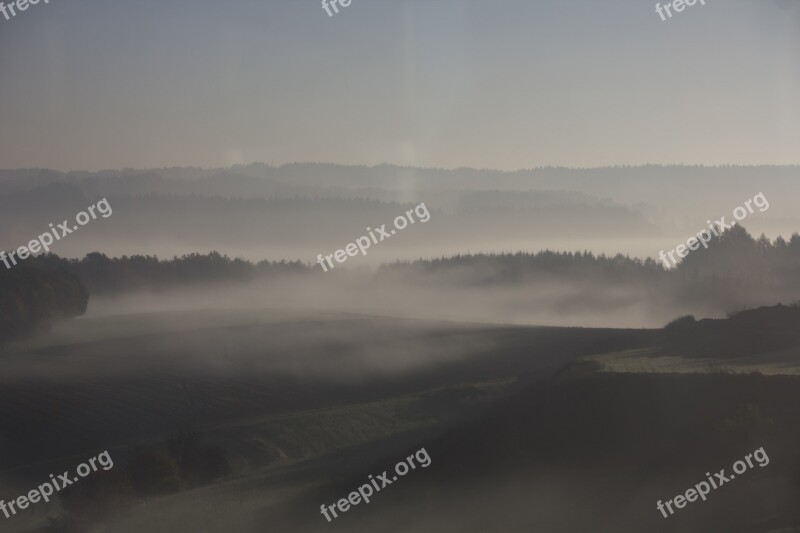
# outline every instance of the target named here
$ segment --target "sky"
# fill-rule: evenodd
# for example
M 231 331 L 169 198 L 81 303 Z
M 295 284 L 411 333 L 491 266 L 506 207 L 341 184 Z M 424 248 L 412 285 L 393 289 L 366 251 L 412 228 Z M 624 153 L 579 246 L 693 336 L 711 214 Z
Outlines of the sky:
M 7 21 L 0 15 L 0 168 L 44 167 L 63 170 L 184 166 L 218 167 L 258 161 L 273 164 L 307 161 L 373 165 L 382 163 L 443 168 L 473 167 L 509 170 L 545 166 L 590 167 L 623 164 L 800 164 L 800 0 L 705 0 L 662 22 L 651 0 L 358 0 L 329 18 L 318 0 L 137 0 L 53 0 L 33 6 Z

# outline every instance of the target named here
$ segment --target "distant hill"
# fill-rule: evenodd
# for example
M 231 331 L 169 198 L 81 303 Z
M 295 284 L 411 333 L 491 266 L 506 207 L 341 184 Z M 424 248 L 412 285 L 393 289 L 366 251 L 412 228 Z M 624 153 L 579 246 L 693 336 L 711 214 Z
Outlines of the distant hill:
M 434 214 L 432 222 L 414 236 L 396 240 L 392 250 L 374 251 L 386 260 L 467 252 L 534 251 L 546 248 L 591 250 L 654 257 L 665 238 L 674 245 L 705 226 L 705 220 L 725 214 L 760 191 L 773 200 L 769 211 L 752 216 L 747 223 L 753 232 L 788 235 L 800 227 L 800 166 L 729 167 L 648 166 L 587 169 L 543 168 L 508 172 L 474 169 L 445 170 L 381 165 L 371 167 L 305 163 L 276 167 L 260 164 L 218 169 L 181 168 L 112 170 L 99 172 L 60 172 L 43 169 L 0 170 L 0 244 L 15 245 L 57 218 L 71 217 L 88 202 L 107 197 L 116 206 L 114 217 L 60 244 L 59 254 L 76 257 L 95 250 L 111 255 L 167 253 L 171 247 L 176 255 L 211 250 L 254 258 L 307 259 L 341 241 L 350 242 L 362 234 L 365 227 L 388 222 L 411 205 L 424 201 Z

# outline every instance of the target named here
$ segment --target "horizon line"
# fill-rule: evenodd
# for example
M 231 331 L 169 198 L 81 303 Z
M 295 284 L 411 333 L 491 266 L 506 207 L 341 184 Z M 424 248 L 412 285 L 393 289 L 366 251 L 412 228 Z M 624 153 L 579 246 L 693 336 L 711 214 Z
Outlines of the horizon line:
M 324 162 L 320 161 L 298 161 L 279 164 L 266 163 L 262 161 L 254 161 L 246 164 L 235 164 L 227 166 L 211 166 L 207 167 L 187 165 L 181 166 L 131 167 L 106 168 L 99 170 L 74 169 L 66 170 L 49 167 L 34 167 L 0 168 L 0 172 L 49 171 L 65 174 L 84 173 L 96 174 L 112 172 L 141 171 L 182 170 L 215 171 L 262 166 L 274 169 L 281 169 L 285 167 L 304 165 L 311 166 L 327 166 L 344 168 L 375 169 L 383 167 L 390 167 L 409 170 L 422 170 L 444 172 L 474 171 L 510 174 L 550 170 L 583 171 L 618 169 L 673 168 L 717 169 L 736 168 L 795 168 L 800 167 L 800 163 L 782 164 L 763 163 L 759 164 L 739 164 L 731 163 L 713 164 L 658 163 L 604 165 L 598 166 L 576 166 L 546 165 L 508 170 L 486 167 L 444 167 L 405 165 L 385 162 L 371 165 L 365 164 Z

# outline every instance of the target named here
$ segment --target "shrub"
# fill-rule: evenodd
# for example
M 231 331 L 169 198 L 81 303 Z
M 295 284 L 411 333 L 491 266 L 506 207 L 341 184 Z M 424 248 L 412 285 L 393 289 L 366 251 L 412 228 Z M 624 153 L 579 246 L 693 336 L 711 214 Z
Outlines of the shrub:
M 695 324 L 697 319 L 692 315 L 686 315 L 675 319 L 663 327 L 664 331 L 671 332 L 680 330 L 685 329 Z

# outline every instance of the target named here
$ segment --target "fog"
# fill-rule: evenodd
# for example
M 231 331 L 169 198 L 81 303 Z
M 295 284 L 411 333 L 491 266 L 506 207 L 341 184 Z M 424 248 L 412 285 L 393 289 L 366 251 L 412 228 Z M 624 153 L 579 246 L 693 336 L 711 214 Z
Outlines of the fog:
M 628 0 L 395 1 L 101 2 L 0 0 L 1 84 L 0 125 L 0 533 L 643 533 L 786 533 L 800 529 L 800 120 L 800 1 L 662 1 L 663 6 Z M 696 502 L 685 489 L 759 450 L 770 463 L 735 472 L 736 480 Z
M 559 283 L 542 283 L 525 287 L 523 291 L 518 287 L 450 288 L 376 281 L 370 271 L 343 277 L 310 276 L 302 279 L 260 282 L 166 291 L 156 294 L 145 292 L 115 296 L 100 296 L 91 298 L 87 317 L 97 317 L 154 312 L 206 309 L 272 310 L 297 314 L 318 312 L 345 313 L 360 316 L 375 316 L 434 321 L 499 324 L 604 327 L 660 327 L 670 320 L 686 312 L 688 307 L 664 305 L 654 290 L 563 282 Z
M 731 219 L 731 211 L 760 192 L 772 201 L 768 211 L 755 211 L 746 221 L 752 234 L 789 238 L 799 227 L 800 167 L 626 167 L 585 170 L 541 169 L 511 173 L 469 169 L 450 171 L 383 166 L 288 165 L 276 168 L 258 164 L 227 169 L 167 169 L 69 173 L 39 170 L 0 171 L 0 243 L 7 250 L 18 247 L 47 230 L 48 223 L 69 219 L 99 198 L 107 198 L 115 214 L 92 222 L 53 246 L 53 252 L 65 257 L 80 257 L 95 250 L 113 256 L 140 254 L 165 258 L 212 250 L 253 261 L 282 259 L 315 262 L 318 254 L 330 255 L 366 233 L 366 227 L 391 226 L 394 218 L 423 201 L 431 210 L 431 221 L 412 225 L 349 262 L 374 267 L 384 262 L 446 256 L 458 253 L 489 253 L 544 250 L 581 251 L 655 258 L 662 249 L 669 251 L 721 216 Z M 607 184 L 614 183 L 613 199 Z M 680 193 L 688 187 L 692 195 Z
M 762 423 L 756 402 L 771 406 L 772 396 L 755 396 L 742 408 L 738 399 L 762 390 L 786 391 L 778 380 L 761 390 L 758 375 L 743 384 L 725 373 L 707 389 L 694 374 L 650 376 L 666 356 L 683 370 L 722 366 L 731 346 L 746 346 L 751 365 L 773 363 L 771 379 L 794 360 L 794 315 L 783 308 L 761 314 L 747 331 L 737 322 L 728 329 L 702 329 L 710 323 L 687 318 L 672 324 L 673 338 L 660 328 L 678 317 L 720 318 L 739 310 L 800 300 L 800 237 L 795 235 L 793 167 L 766 168 L 758 191 L 738 181 L 744 171 L 731 168 L 731 190 L 702 205 L 692 199 L 681 204 L 659 177 L 688 181 L 701 176 L 697 192 L 712 195 L 720 169 L 598 169 L 594 173 L 542 170 L 512 175 L 470 170 L 448 173 L 418 170 L 443 179 L 435 187 L 408 187 L 408 169 L 300 166 L 288 168 L 153 171 L 147 175 L 27 173 L 0 181 L 0 236 L 9 249 L 105 197 L 113 212 L 54 243 L 51 255 L 15 266 L 13 283 L 31 283 L 30 291 L 7 298 L 9 317 L 29 311 L 19 296 L 59 295 L 72 306 L 62 320 L 58 308 L 41 307 L 44 319 L 0 345 L 0 444 L 4 494 L 21 493 L 51 471 L 69 469 L 88 450 L 109 449 L 121 474 L 84 485 L 91 497 L 38 507 L 17 518 L 13 530 L 34 529 L 59 516 L 49 532 L 231 530 L 452 532 L 497 530 L 664 530 L 646 509 L 676 483 L 673 479 L 643 480 L 624 468 L 646 460 L 688 475 L 712 463 L 710 450 L 723 449 L 717 428 L 748 426 L 748 439 Z M 330 525 L 315 511 L 391 460 L 425 444 L 434 463 L 380 497 L 386 503 L 362 509 Z M 668 270 L 657 258 L 659 250 L 670 250 L 761 191 L 771 203 Z M 422 204 L 429 215 L 325 271 L 317 261 L 405 213 Z M 675 448 L 691 446 L 677 437 L 701 434 L 707 450 L 689 463 L 663 456 L 662 443 L 676 435 Z M 607 200 L 594 179 L 618 172 L 629 184 L 637 172 L 648 185 Z M 706 412 L 682 406 L 701 420 L 684 427 L 677 402 L 695 384 L 696 405 L 712 405 Z M 760 324 L 770 324 L 776 353 L 761 353 Z M 767 493 L 784 495 L 782 479 L 770 477 Z M 620 374 L 592 357 L 603 354 L 626 370 Z M 620 515 L 606 511 L 632 500 L 637 505 Z M 794 420 L 795 412 L 772 407 L 770 414 Z M 647 372 L 632 374 L 621 354 Z M 724 503 L 726 516 L 734 517 L 740 506 Z M 638 449 L 642 434 L 653 435 L 646 449 Z M 699 531 L 710 522 L 700 517 L 691 519 Z M 769 446 L 792 448 L 797 439 Z M 703 333 L 705 345 L 690 344 Z M 334 180 L 319 188 L 325 174 Z

